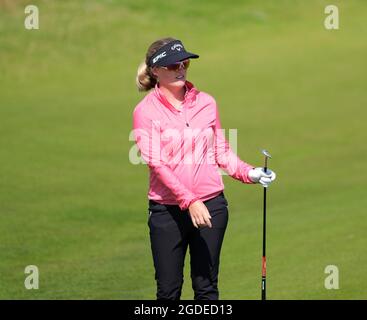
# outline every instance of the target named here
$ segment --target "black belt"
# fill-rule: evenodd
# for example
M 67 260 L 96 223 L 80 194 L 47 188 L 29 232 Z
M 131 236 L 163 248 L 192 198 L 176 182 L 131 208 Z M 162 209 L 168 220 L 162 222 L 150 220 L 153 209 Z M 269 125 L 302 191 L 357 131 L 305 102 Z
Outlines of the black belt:
M 159 203 L 153 200 L 149 199 L 149 204 L 153 204 L 153 205 L 155 204 L 160 205 L 158 204 L 169 206 L 178 206 L 176 205 L 171 205 Z M 217 197 L 224 196 L 224 192 L 222 191 L 221 193 L 214 197 L 204 201 L 204 203 L 213 199 Z

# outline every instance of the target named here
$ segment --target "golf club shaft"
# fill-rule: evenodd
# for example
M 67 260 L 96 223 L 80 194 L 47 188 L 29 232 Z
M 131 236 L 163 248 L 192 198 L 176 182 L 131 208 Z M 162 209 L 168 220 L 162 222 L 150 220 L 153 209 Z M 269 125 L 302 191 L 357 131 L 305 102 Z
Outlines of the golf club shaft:
M 263 206 L 263 245 L 262 266 L 262 285 L 261 296 L 262 300 L 266 300 L 266 193 L 267 189 L 268 188 L 264 187 Z M 264 170 L 266 173 L 267 169 L 267 156 L 265 159 L 265 165 Z

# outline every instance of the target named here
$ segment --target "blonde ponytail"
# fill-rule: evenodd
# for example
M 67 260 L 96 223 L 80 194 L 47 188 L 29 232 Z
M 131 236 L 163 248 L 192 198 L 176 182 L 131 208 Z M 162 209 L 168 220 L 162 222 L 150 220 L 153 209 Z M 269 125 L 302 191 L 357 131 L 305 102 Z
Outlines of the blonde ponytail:
M 138 88 L 139 91 L 148 91 L 153 88 L 154 88 L 157 82 L 157 81 L 154 77 L 150 72 L 148 67 L 145 61 L 144 61 L 139 65 L 136 78 L 136 84 Z

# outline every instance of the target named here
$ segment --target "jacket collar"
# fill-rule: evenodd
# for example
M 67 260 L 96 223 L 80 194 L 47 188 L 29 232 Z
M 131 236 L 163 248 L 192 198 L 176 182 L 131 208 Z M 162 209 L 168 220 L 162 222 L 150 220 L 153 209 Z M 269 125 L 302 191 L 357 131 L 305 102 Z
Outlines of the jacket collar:
M 196 101 L 197 95 L 199 92 L 194 86 L 191 82 L 187 81 L 185 83 L 186 90 L 183 103 L 184 107 L 192 108 L 195 105 Z M 154 95 L 164 106 L 177 112 L 177 109 L 173 106 L 171 104 L 166 98 L 162 92 L 159 87 L 159 83 L 158 82 L 155 86 L 153 93 Z

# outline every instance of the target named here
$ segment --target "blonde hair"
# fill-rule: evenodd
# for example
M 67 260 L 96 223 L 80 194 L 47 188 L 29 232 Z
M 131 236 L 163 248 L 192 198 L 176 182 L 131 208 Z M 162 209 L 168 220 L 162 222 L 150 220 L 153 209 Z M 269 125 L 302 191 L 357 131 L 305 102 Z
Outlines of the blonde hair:
M 139 91 L 148 91 L 153 88 L 154 88 L 157 82 L 156 78 L 153 74 L 151 69 L 148 65 L 150 58 L 161 48 L 168 43 L 177 40 L 168 36 L 167 38 L 163 38 L 156 41 L 151 44 L 148 49 L 146 55 L 145 59 L 139 66 L 137 71 L 136 82 Z

